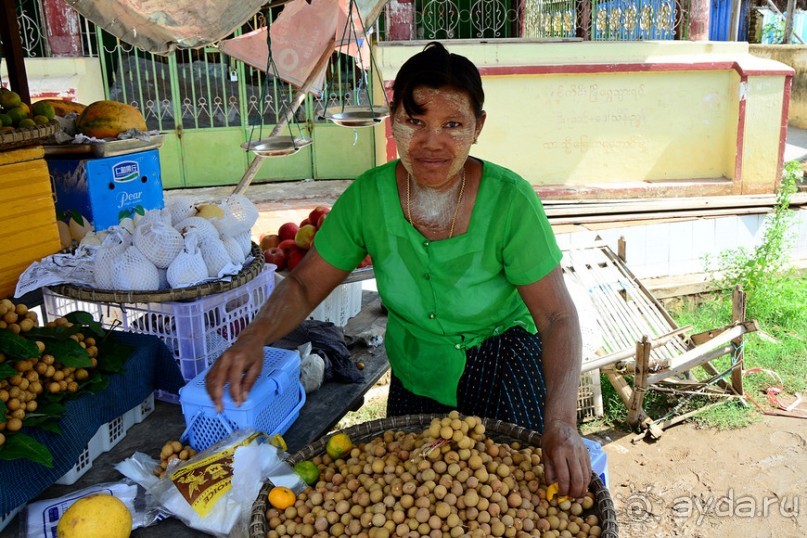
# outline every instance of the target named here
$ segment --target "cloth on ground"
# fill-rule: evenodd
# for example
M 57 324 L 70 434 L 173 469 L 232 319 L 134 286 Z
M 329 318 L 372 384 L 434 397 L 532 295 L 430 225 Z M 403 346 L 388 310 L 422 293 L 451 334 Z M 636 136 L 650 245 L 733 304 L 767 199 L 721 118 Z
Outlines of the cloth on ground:
M 57 424 L 61 433 L 54 433 L 35 428 L 21 430 L 46 446 L 53 456 L 53 466 L 49 468 L 25 459 L 0 462 L 0 514 L 5 514 L 39 495 L 73 467 L 89 441 L 101 425 L 116 419 L 143 401 L 156 388 L 176 394 L 184 383 L 181 374 L 172 354 L 158 337 L 149 335 L 132 334 L 114 331 L 119 341 L 133 348 L 132 354 L 124 365 L 125 372 L 110 376 L 108 387 L 96 394 L 88 394 L 67 402 L 65 413 Z M 12 483 L 15 487 L 4 487 Z
M 282 340 L 272 343 L 270 346 L 285 349 L 294 349 L 307 342 L 312 342 L 312 352 L 322 357 L 325 363 L 324 381 L 336 381 L 350 383 L 361 383 L 364 377 L 350 358 L 350 353 L 347 347 L 343 329 L 330 322 L 326 322 L 315 320 L 306 320 Z

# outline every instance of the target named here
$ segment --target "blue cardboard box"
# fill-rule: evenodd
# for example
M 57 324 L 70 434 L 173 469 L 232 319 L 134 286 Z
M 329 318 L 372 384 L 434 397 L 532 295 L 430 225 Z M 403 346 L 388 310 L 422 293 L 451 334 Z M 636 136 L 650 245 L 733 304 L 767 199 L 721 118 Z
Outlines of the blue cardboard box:
M 122 218 L 133 216 L 135 212 L 142 214 L 147 210 L 163 208 L 164 202 L 158 149 L 152 149 L 118 156 L 95 158 L 66 158 L 48 157 L 47 162 L 55 194 L 55 204 L 59 220 L 66 222 L 73 221 L 87 230 L 99 231 L 118 224 Z

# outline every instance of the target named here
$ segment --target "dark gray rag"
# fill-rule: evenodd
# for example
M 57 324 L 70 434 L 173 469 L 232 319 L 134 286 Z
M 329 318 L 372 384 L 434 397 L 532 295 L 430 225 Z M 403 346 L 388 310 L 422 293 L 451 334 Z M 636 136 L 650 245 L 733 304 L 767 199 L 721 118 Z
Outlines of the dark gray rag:
M 282 340 L 272 343 L 270 346 L 285 349 L 294 349 L 308 342 L 312 343 L 312 352 L 322 357 L 325 363 L 324 381 L 337 381 L 351 383 L 359 383 L 363 381 L 363 375 L 350 359 L 350 353 L 346 345 L 343 329 L 330 322 L 326 322 L 315 320 L 306 320 Z

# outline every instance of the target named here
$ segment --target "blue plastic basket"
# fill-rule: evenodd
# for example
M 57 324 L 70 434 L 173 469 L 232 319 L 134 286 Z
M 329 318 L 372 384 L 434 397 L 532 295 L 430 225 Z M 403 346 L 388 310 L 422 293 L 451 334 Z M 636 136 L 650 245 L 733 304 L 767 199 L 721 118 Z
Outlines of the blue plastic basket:
M 239 407 L 234 404 L 226 385 L 223 398 L 223 412 L 218 414 L 205 388 L 206 369 L 180 390 L 180 402 L 186 424 L 183 440 L 196 450 L 201 451 L 230 435 L 234 430 L 248 428 L 271 435 L 285 433 L 299 415 L 300 410 L 305 402 L 305 392 L 300 382 L 300 355 L 295 351 L 266 347 L 263 369 L 250 392 L 247 400 Z
M 583 441 L 589 453 L 593 472 L 598 475 L 606 487 L 607 488 L 609 484 L 609 477 L 607 461 L 607 455 L 602 449 L 600 444 L 594 441 L 584 438 Z

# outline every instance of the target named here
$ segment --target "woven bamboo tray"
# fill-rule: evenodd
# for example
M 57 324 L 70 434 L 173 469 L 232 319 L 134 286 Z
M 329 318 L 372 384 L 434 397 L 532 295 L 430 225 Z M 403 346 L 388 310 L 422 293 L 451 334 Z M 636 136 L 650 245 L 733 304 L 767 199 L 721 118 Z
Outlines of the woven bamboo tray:
M 426 429 L 433 418 L 442 418 L 444 415 L 408 415 L 370 421 L 353 426 L 341 431 L 350 437 L 354 445 L 370 441 L 388 430 L 410 432 Z M 609 492 L 599 477 L 592 473 L 589 491 L 594 494 L 595 503 L 592 511 L 599 519 L 602 532 L 600 538 L 618 538 L 618 529 L 615 508 Z M 541 435 L 535 432 L 516 425 L 498 420 L 483 418 L 482 421 L 485 426 L 485 435 L 499 442 L 508 442 L 516 441 L 535 447 L 541 447 Z M 265 538 L 269 528 L 266 518 L 267 502 L 267 495 L 274 486 L 271 482 L 266 482 L 253 505 L 249 529 L 249 538 Z M 287 462 L 292 466 L 301 461 L 307 460 L 324 453 L 327 442 L 331 435 L 329 434 L 308 445 L 288 458 Z
M 0 151 L 14 149 L 26 146 L 38 144 L 52 136 L 61 129 L 60 124 L 54 120 L 50 120 L 49 124 L 26 128 L 18 128 L 13 131 L 5 133 L 0 133 Z
M 242 268 L 240 272 L 228 281 L 219 280 L 188 287 L 157 291 L 136 291 L 104 290 L 63 284 L 50 287 L 55 293 L 78 300 L 93 302 L 124 303 L 150 303 L 188 301 L 238 288 L 256 277 L 263 269 L 265 264 L 263 254 L 258 245 L 253 242 L 251 250 L 253 260 Z

